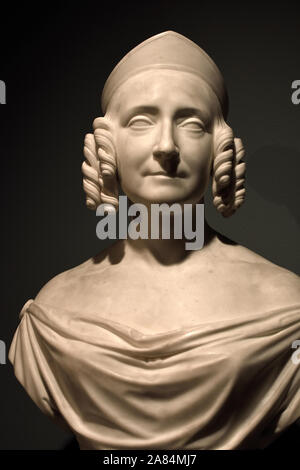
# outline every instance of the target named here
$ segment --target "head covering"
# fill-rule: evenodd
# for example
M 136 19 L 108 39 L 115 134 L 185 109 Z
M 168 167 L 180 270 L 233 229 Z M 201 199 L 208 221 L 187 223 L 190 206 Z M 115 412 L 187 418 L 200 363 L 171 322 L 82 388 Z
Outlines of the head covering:
M 219 100 L 224 117 L 226 117 L 228 109 L 228 99 L 225 84 L 222 76 L 218 68 L 211 58 L 195 43 L 179 33 L 172 31 L 166 31 L 151 37 L 141 43 L 124 56 L 124 57 L 115 67 L 109 76 L 105 84 L 102 94 L 101 104 L 103 113 L 105 113 L 109 102 L 116 89 L 128 79 L 133 76 L 143 71 L 158 69 L 169 69 L 190 72 L 198 76 L 208 84 Z

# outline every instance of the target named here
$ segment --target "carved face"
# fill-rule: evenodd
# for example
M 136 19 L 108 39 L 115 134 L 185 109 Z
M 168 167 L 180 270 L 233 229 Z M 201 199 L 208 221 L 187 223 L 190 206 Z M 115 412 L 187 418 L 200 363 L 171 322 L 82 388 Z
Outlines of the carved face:
M 134 76 L 121 85 L 111 100 L 107 112 L 107 117 L 113 121 L 118 173 L 122 189 L 132 202 L 151 203 L 196 203 L 202 200 L 208 183 L 213 154 L 213 139 L 212 132 L 216 110 L 216 104 L 210 89 L 200 78 L 187 72 L 168 70 L 151 70 Z

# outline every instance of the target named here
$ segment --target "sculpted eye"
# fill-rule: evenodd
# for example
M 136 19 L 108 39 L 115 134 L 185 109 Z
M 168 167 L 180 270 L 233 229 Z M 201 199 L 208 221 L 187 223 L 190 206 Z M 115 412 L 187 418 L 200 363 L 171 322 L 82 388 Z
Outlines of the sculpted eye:
M 204 132 L 205 128 L 204 124 L 199 119 L 193 118 L 189 118 L 191 119 L 187 119 L 180 123 L 179 126 L 180 127 L 187 128 L 185 129 L 196 131 L 200 131 Z
M 136 116 L 129 121 L 128 126 L 128 127 L 137 128 L 144 128 L 153 125 L 153 123 L 150 119 L 145 116 Z

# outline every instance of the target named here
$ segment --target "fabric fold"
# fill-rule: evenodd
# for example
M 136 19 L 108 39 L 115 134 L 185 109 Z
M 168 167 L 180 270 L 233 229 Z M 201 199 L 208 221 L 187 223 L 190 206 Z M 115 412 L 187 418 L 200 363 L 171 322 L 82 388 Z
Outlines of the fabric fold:
M 29 299 L 20 313 L 20 323 L 12 341 L 8 357 L 14 367 L 16 377 L 42 411 L 60 424 L 73 430 L 81 449 L 238 449 L 264 447 L 274 440 L 284 429 L 300 418 L 300 366 L 292 362 L 292 342 L 300 338 L 300 304 L 229 320 L 203 322 L 188 328 L 150 335 L 100 316 L 97 312 L 85 313 L 61 309 Z

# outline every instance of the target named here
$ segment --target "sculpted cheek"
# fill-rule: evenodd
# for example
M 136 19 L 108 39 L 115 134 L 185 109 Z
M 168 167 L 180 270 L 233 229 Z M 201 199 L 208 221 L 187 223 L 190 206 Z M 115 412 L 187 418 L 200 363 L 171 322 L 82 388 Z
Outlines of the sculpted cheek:
M 207 171 L 210 171 L 210 167 L 212 162 L 212 147 L 210 143 L 209 143 L 203 147 L 195 147 L 191 153 L 190 152 L 191 160 L 191 167 L 196 171 L 201 168 L 202 170 L 206 168 L 207 168 Z

